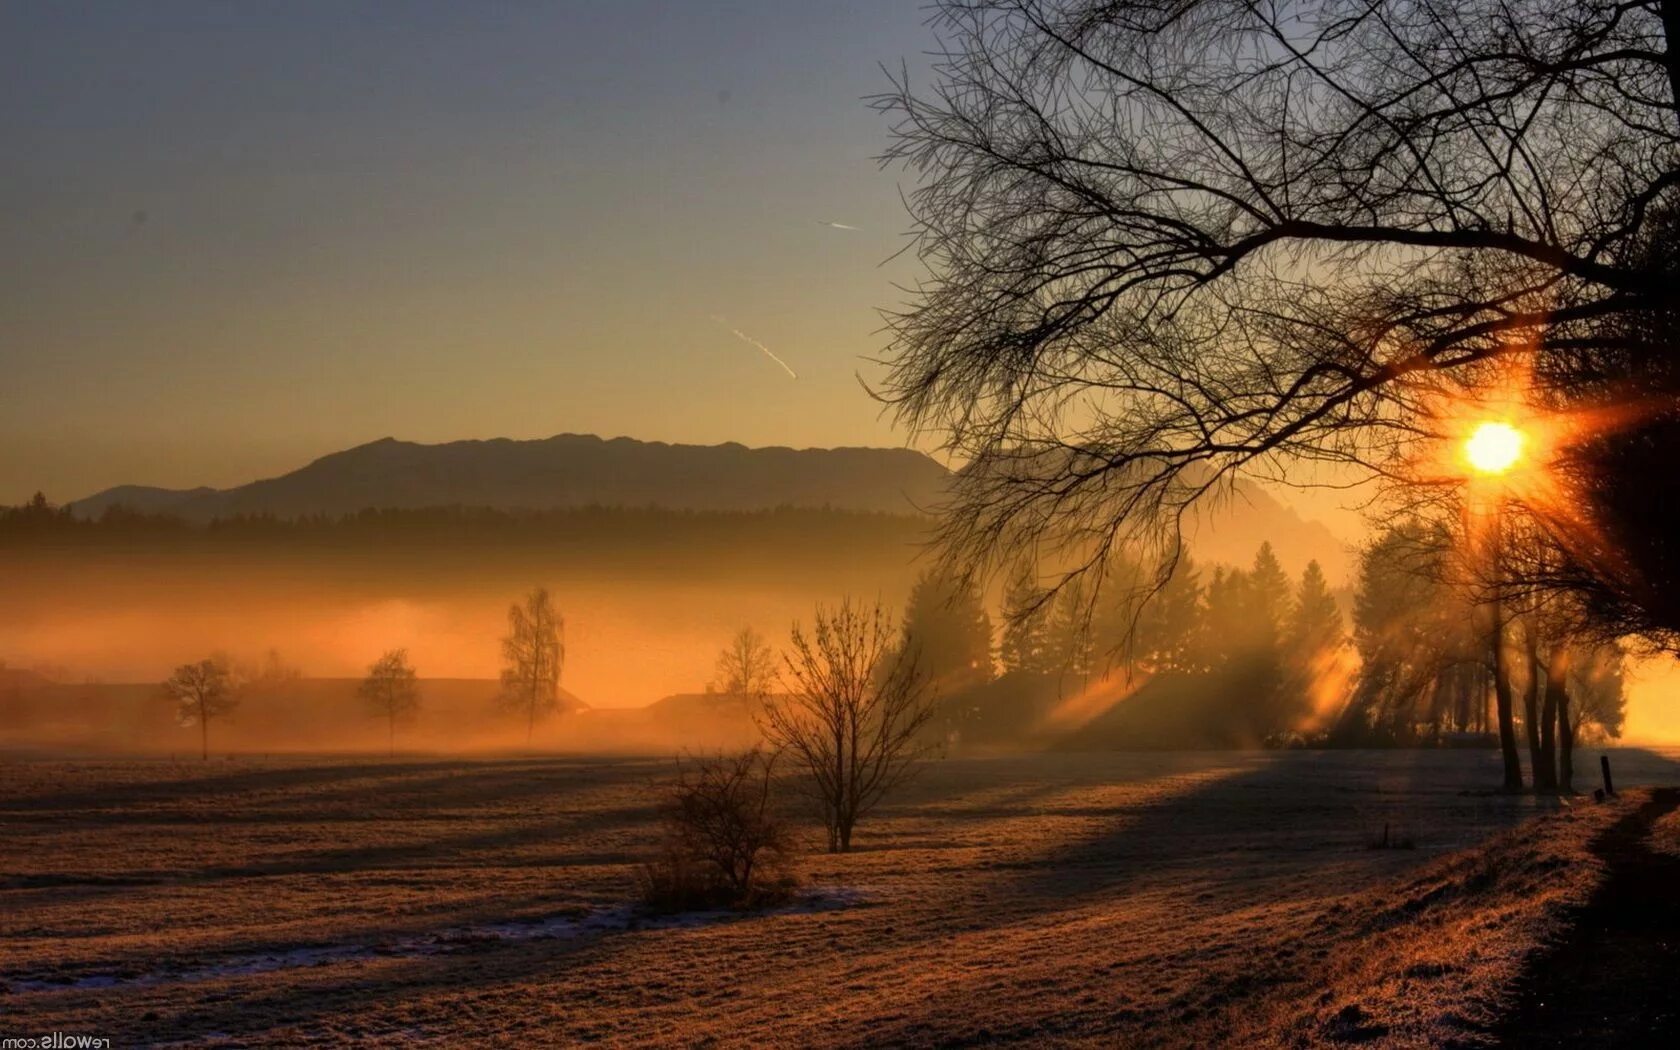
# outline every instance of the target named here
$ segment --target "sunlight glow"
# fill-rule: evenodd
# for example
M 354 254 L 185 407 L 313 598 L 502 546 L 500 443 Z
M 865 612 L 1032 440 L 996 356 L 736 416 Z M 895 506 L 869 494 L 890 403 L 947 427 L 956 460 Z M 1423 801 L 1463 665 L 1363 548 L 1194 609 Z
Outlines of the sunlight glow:
M 1469 464 L 1480 473 L 1492 475 L 1506 473 L 1521 457 L 1527 437 L 1519 430 L 1508 423 L 1490 421 L 1478 425 L 1465 442 L 1464 451 Z

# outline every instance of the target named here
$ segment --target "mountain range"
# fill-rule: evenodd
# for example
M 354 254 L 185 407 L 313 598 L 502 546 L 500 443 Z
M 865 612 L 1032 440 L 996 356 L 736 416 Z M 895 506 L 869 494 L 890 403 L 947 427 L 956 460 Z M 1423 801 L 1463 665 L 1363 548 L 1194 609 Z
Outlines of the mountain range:
M 787 506 L 828 506 L 844 510 L 913 513 L 937 501 L 949 474 L 943 466 L 914 450 L 877 448 L 794 449 L 785 447 L 751 448 L 736 443 L 704 446 L 563 434 L 541 440 L 469 440 L 427 445 L 388 438 L 322 457 L 285 475 L 223 490 L 204 488 L 178 490 L 121 485 L 70 504 L 74 514 L 94 517 L 113 505 L 200 521 L 239 514 L 340 515 L 368 508 L 489 507 L 510 510 L 537 510 L 585 506 L 652 506 L 709 511 L 745 511 Z
M 737 443 L 703 446 L 565 434 L 538 440 L 490 439 L 423 444 L 387 438 L 325 456 L 287 474 L 227 489 L 118 486 L 70 504 L 73 514 L 95 518 L 113 505 L 200 522 L 246 513 L 285 517 L 350 514 L 368 508 L 489 507 L 507 510 L 539 510 L 587 506 L 659 507 L 705 511 L 751 511 L 786 506 L 909 514 L 926 513 L 939 504 L 951 477 L 950 470 L 919 451 L 899 448 L 751 448 Z M 1295 571 L 1316 557 L 1332 580 L 1347 580 L 1352 564 L 1348 545 L 1319 521 L 1306 520 L 1260 485 L 1239 480 L 1226 498 L 1199 511 L 1192 527 L 1193 552 L 1198 561 L 1247 564 L 1260 540 L 1271 540 L 1285 566 Z

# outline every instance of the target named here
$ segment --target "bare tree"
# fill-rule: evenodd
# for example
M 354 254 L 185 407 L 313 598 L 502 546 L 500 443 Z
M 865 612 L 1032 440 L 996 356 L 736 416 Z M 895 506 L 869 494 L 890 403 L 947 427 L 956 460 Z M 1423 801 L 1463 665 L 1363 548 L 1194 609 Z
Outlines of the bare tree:
M 830 852 L 849 852 L 856 822 L 909 775 L 924 751 L 918 735 L 934 713 L 930 695 L 914 649 L 900 644 L 890 615 L 879 601 L 868 608 L 847 598 L 832 610 L 818 606 L 810 634 L 795 624 L 786 663 L 791 680 L 789 695 L 767 699 L 759 725 L 773 745 L 787 752 L 803 769 L 823 815 Z
M 179 722 L 184 726 L 198 725 L 201 730 L 201 759 L 208 759 L 208 728 L 211 720 L 229 713 L 237 707 L 239 702 L 233 688 L 230 671 L 224 662 L 212 658 L 178 666 L 162 686 L 165 694 L 177 701 Z
M 414 718 L 420 708 L 420 700 L 416 671 L 409 661 L 406 648 L 397 648 L 386 652 L 370 666 L 368 674 L 357 690 L 370 715 L 387 720 L 389 753 L 394 756 L 394 738 L 396 723 Z
M 558 690 L 565 657 L 563 617 L 554 609 L 547 588 L 535 588 L 527 597 L 523 605 L 513 604 L 508 612 L 509 630 L 502 643 L 504 666 L 501 675 L 502 688 L 501 701 L 506 709 L 523 715 L 527 723 L 527 745 L 532 741 L 536 719 L 554 712 L 559 707 Z
M 640 876 L 644 898 L 655 907 L 674 910 L 720 903 L 739 907 L 765 903 L 782 896 L 792 883 L 784 867 L 792 851 L 792 837 L 774 802 L 776 754 L 757 747 L 736 755 L 721 755 L 680 762 L 676 778 L 668 787 L 663 809 L 665 836 L 663 856 L 642 868 Z
M 1680 13 L 1658 0 L 1305 0 L 1290 4 L 1230 0 L 937 0 L 931 21 L 940 39 L 926 88 L 900 77 L 875 104 L 895 121 L 887 160 L 917 174 L 909 201 L 918 253 L 929 272 L 892 324 L 884 394 L 910 428 L 937 434 L 968 465 L 946 512 L 943 539 L 953 562 L 971 571 L 1004 562 L 1033 542 L 1063 546 L 1098 566 L 1119 545 L 1152 547 L 1159 581 L 1169 578 L 1185 507 L 1242 473 L 1277 476 L 1297 461 L 1325 461 L 1380 475 L 1397 450 L 1430 434 L 1429 401 L 1487 394 L 1513 354 L 1561 355 L 1603 339 L 1616 322 L 1664 309 L 1673 275 L 1640 257 L 1647 230 L 1680 189 L 1680 61 L 1670 44 Z
M 774 685 L 777 667 L 775 654 L 760 634 L 749 626 L 740 629 L 732 638 L 729 644 L 718 656 L 713 688 L 726 695 L 747 698 L 758 698 L 768 694 Z

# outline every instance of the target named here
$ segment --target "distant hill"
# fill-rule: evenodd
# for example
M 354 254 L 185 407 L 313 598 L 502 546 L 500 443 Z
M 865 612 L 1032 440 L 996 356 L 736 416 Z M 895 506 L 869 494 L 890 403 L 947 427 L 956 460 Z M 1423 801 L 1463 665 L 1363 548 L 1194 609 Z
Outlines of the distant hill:
M 387 438 L 321 458 L 291 473 L 225 490 L 119 486 L 70 504 L 75 515 L 91 519 L 116 506 L 198 522 L 238 515 L 347 515 L 371 508 L 487 507 L 505 511 L 550 510 L 595 506 L 731 512 L 790 507 L 910 514 L 937 508 L 952 477 L 945 467 L 917 450 L 881 448 L 796 449 L 781 447 L 751 448 L 735 443 L 701 446 L 564 434 L 541 440 L 500 439 L 427 445 Z M 1259 484 L 1238 480 L 1188 518 L 1187 539 L 1197 562 L 1248 565 L 1259 542 L 1270 539 L 1286 569 L 1297 574 L 1309 559 L 1318 558 L 1334 586 L 1348 582 L 1353 572 L 1350 546 L 1319 521 L 1305 519 Z
M 922 453 L 906 449 L 858 448 L 815 449 L 751 448 L 738 444 L 699 446 L 564 434 L 541 440 L 500 439 L 427 445 L 387 438 L 321 458 L 291 473 L 225 490 L 198 488 L 184 491 L 121 485 L 70 504 L 75 515 L 91 518 L 114 506 L 201 521 L 238 514 L 341 515 L 369 508 L 420 508 L 458 505 L 531 510 L 586 506 L 654 506 L 707 511 L 738 511 L 790 506 L 910 513 L 939 501 L 948 475 L 944 467 Z
M 1225 564 L 1248 568 L 1261 541 L 1270 541 L 1282 565 L 1292 575 L 1298 575 L 1310 560 L 1317 560 L 1334 588 L 1354 582 L 1355 558 L 1351 544 L 1318 520 L 1304 518 L 1262 486 L 1250 481 L 1237 481 L 1230 492 L 1201 503 L 1185 524 L 1185 540 L 1196 564 Z

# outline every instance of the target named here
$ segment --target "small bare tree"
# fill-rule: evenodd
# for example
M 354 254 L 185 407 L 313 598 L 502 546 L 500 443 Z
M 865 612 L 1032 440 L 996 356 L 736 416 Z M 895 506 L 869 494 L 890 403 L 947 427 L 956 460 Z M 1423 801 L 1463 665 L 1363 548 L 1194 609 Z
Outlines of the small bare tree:
M 776 676 L 776 658 L 774 652 L 757 631 L 749 626 L 740 629 L 718 657 L 713 688 L 726 695 L 751 698 L 769 694 Z
M 933 714 L 930 692 L 913 648 L 900 645 L 891 617 L 879 600 L 870 608 L 846 599 L 833 611 L 818 607 L 810 635 L 796 623 L 791 634 L 792 651 L 786 659 L 792 687 L 786 696 L 767 698 L 759 723 L 766 738 L 802 765 L 823 814 L 830 852 L 849 852 L 855 823 L 907 777 L 923 752 L 919 734 Z
M 679 910 L 723 904 L 736 907 L 758 906 L 782 898 L 793 884 L 785 864 L 792 850 L 792 838 L 774 803 L 776 754 L 758 746 L 736 755 L 719 755 L 681 763 L 664 803 L 665 842 L 661 857 L 642 867 L 640 877 L 644 901 L 661 910 Z
M 524 604 L 511 606 L 508 614 L 509 632 L 501 642 L 505 664 L 501 676 L 502 686 L 501 703 L 507 709 L 524 715 L 527 722 L 527 745 L 532 741 L 536 718 L 552 713 L 559 708 L 558 689 L 565 656 L 563 617 L 554 609 L 547 588 L 536 588 L 528 596 Z
M 406 648 L 388 650 L 370 667 L 368 675 L 358 688 L 358 692 L 371 716 L 386 719 L 388 726 L 389 753 L 394 756 L 394 734 L 397 721 L 412 719 L 419 710 L 420 702 L 416 671 L 410 663 Z
M 231 712 L 239 704 L 233 688 L 231 673 L 223 661 L 211 658 L 179 666 L 163 684 L 163 692 L 178 703 L 178 718 L 182 726 L 198 725 L 201 730 L 201 759 L 208 759 L 208 727 L 211 720 Z

